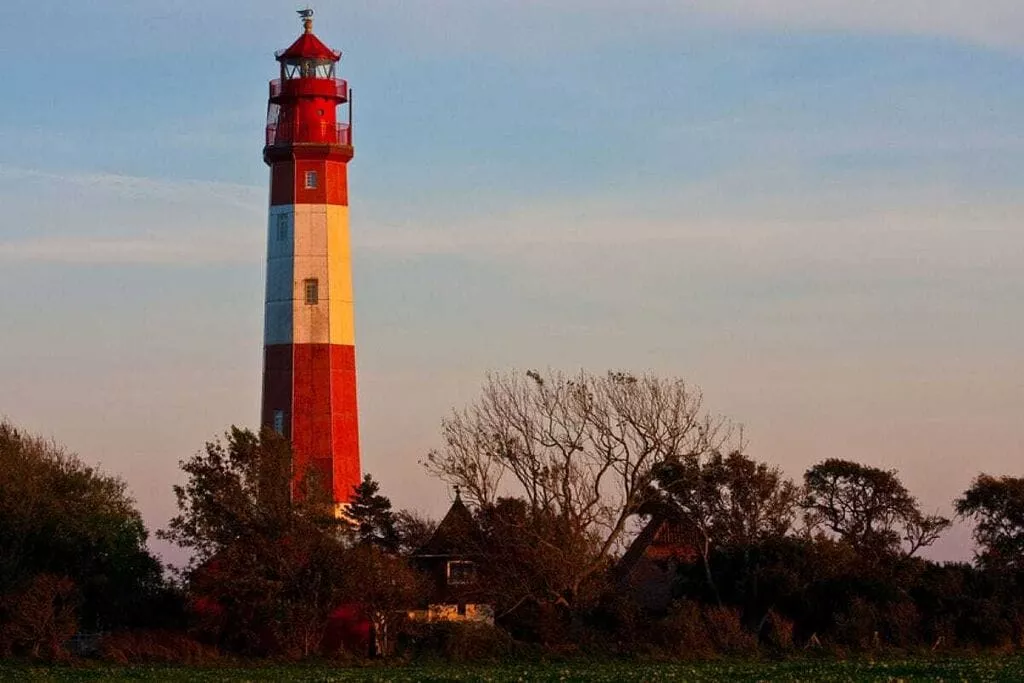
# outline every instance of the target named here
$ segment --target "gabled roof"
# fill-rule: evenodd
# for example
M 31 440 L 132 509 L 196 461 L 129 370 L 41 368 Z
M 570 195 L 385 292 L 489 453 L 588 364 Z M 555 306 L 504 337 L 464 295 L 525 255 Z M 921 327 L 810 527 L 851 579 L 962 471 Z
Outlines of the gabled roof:
M 307 59 L 339 61 L 341 57 L 341 52 L 332 50 L 321 41 L 311 32 L 305 32 L 290 47 L 277 53 L 276 57 L 278 61 L 294 59 Z
M 697 551 L 693 531 L 686 528 L 684 524 L 663 514 L 656 513 L 632 542 L 613 570 L 613 575 L 617 583 L 626 580 L 643 560 L 655 561 L 673 559 L 683 562 L 692 562 L 697 558 Z
M 447 513 L 438 526 L 431 538 L 414 555 L 419 557 L 434 556 L 463 556 L 479 552 L 482 536 L 481 529 L 457 492 L 456 497 Z

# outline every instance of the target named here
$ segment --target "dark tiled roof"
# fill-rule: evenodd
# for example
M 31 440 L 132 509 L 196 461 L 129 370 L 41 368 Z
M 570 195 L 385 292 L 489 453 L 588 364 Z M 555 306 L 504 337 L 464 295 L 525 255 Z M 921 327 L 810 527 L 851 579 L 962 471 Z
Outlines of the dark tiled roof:
M 416 552 L 416 556 L 462 556 L 478 552 L 482 539 L 482 534 L 480 528 L 472 514 L 462 501 L 461 496 L 457 495 L 447 513 L 428 542 Z

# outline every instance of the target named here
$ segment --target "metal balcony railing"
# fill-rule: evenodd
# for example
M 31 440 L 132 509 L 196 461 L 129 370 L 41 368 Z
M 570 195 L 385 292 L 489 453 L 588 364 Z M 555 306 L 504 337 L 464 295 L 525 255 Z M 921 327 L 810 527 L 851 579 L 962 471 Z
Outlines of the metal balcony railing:
M 266 129 L 266 145 L 271 146 L 289 144 L 319 144 L 352 145 L 352 133 L 350 125 L 346 123 L 330 123 L 324 122 L 311 124 L 300 122 L 290 124 L 286 123 L 277 123 L 268 125 Z
M 344 101 L 348 98 L 348 88 L 347 81 L 340 79 L 298 78 L 285 80 L 277 79 L 270 81 L 269 86 L 270 99 L 275 100 L 283 96 L 306 96 L 329 97 Z

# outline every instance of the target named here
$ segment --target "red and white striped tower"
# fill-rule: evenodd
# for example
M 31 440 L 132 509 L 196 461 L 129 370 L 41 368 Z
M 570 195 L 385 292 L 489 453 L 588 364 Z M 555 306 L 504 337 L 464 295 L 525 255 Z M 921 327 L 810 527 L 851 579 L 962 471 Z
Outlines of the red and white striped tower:
M 271 81 L 264 159 L 270 168 L 270 202 L 267 258 L 262 423 L 291 439 L 295 468 L 293 487 L 313 468 L 321 481 L 328 483 L 335 503 L 343 510 L 360 478 L 351 264 L 348 218 L 347 164 L 353 157 L 350 95 L 346 81 L 336 78 L 336 67 L 342 53 L 331 50 L 312 33 L 312 9 L 300 12 L 305 32 L 288 48 L 276 54 L 281 78 Z M 337 122 L 336 107 L 348 103 L 347 122 Z

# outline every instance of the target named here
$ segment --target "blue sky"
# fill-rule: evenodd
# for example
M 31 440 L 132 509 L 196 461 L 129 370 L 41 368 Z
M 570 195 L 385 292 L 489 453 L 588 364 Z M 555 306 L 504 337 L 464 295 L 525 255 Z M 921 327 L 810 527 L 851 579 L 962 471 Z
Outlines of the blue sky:
M 846 457 L 897 469 L 927 507 L 943 510 L 980 470 L 1019 474 L 1024 450 L 1024 229 L 1024 135 L 1024 5 L 1009 0 L 868 2 L 847 0 L 417 1 L 378 0 L 317 6 L 317 34 L 345 54 L 341 71 L 355 89 L 357 157 L 350 172 L 364 461 L 399 505 L 439 513 L 448 495 L 415 464 L 437 441 L 439 418 L 473 398 L 486 371 L 515 367 L 618 368 L 683 376 L 704 389 L 710 407 L 744 424 L 752 455 L 781 464 L 793 476 L 824 457 Z M 0 315 L 0 412 L 127 477 L 152 527 L 169 518 L 178 462 L 232 423 L 254 424 L 259 400 L 267 172 L 260 159 L 267 81 L 274 76 L 273 51 L 290 44 L 300 29 L 291 4 L 273 0 L 139 3 L 95 0 L 0 5 L 0 57 L 6 65 L 0 123 Z M 935 549 L 938 557 L 967 557 L 967 533 L 960 528 Z

